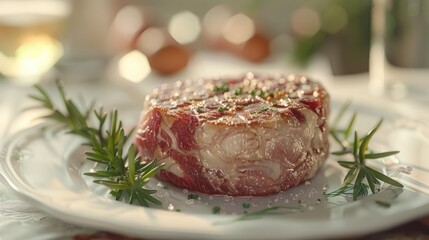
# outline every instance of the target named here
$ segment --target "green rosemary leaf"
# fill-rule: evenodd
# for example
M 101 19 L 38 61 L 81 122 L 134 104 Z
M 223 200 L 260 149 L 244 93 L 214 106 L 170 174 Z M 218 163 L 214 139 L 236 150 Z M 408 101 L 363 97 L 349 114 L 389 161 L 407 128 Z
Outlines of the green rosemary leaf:
M 131 128 L 127 134 L 124 134 L 124 142 L 128 142 L 129 138 L 130 140 L 131 134 L 135 131 L 135 127 L 134 127 L 132 128 Z
M 39 85 L 35 85 L 35 87 L 37 90 L 42 96 L 37 98 L 32 98 L 36 100 L 40 99 L 39 101 L 45 104 L 46 107 L 50 109 L 54 109 L 53 104 L 49 96 L 45 90 Z
M 358 174 L 357 174 L 354 186 L 353 193 L 353 200 L 357 200 L 357 199 L 361 194 L 362 190 L 361 189 L 363 180 L 365 175 L 364 176 L 364 171 L 363 171 L 360 169 L 358 169 Z
M 99 139 L 95 135 L 91 135 L 90 138 L 90 142 L 92 149 L 95 152 L 93 153 L 97 153 L 103 156 L 103 158 L 108 159 L 104 153 L 103 148 L 104 148 L 101 143 Z M 88 152 L 87 154 L 89 154 Z
M 141 205 L 145 207 L 148 207 L 149 205 L 147 199 L 146 200 L 145 195 L 139 193 L 141 192 L 137 191 L 137 193 L 135 195 L 137 199 L 140 204 Z
M 350 151 L 348 150 L 343 150 L 341 151 L 335 151 L 330 153 L 337 156 L 340 156 L 350 154 Z
M 117 132 L 116 128 L 117 130 L 118 122 L 118 111 L 116 110 L 114 110 L 112 115 L 111 116 L 111 134 L 115 134 Z M 116 139 L 115 138 L 111 138 L 113 143 Z
M 130 186 L 124 183 L 121 183 L 113 181 L 105 180 L 95 180 L 92 182 L 99 184 L 100 184 L 115 190 L 122 190 L 130 188 L 128 187 Z
M 99 160 L 103 162 L 109 162 L 109 158 L 108 160 L 105 155 L 98 152 L 85 152 L 85 155 L 89 158 L 91 158 Z
M 377 153 L 373 153 L 365 154 L 365 159 L 375 159 L 382 158 L 398 154 L 401 151 L 389 151 L 387 152 Z
M 156 167 L 151 169 L 141 176 L 141 179 L 148 179 L 152 177 L 156 174 L 164 167 L 165 163 L 164 163 L 160 164 L 160 165 Z
M 124 191 L 126 191 L 128 195 L 128 199 L 127 203 L 130 204 L 132 204 L 134 201 L 135 197 L 135 193 L 134 189 L 127 189 Z
M 358 114 L 354 113 L 349 123 L 349 124 L 344 133 L 344 138 L 345 140 L 348 139 L 349 135 L 351 132 L 357 115 Z
M 354 189 L 354 185 L 352 184 L 348 184 L 341 187 L 334 191 L 327 193 L 322 193 L 327 197 L 336 197 L 342 195 L 350 195 L 350 192 Z
M 102 174 L 95 172 L 85 172 L 87 173 L 82 173 L 87 176 L 96 177 L 100 178 L 109 177 L 109 175 Z
M 141 191 L 142 191 L 146 194 L 153 194 L 157 192 L 158 191 L 150 189 L 142 188 L 141 187 Z
M 359 196 L 367 196 L 368 194 L 368 185 L 362 182 L 360 185 L 360 187 L 358 193 Z
M 373 136 L 381 125 L 383 120 L 381 119 L 374 128 L 370 131 L 368 133 L 363 139 L 359 147 L 359 152 L 358 157 L 359 155 L 359 160 L 360 164 L 364 165 L 364 163 L 366 152 L 367 149 L 370 141 Z
M 42 118 L 54 120 L 60 122 L 65 121 L 66 119 L 66 117 L 61 113 L 57 111 L 52 112 L 51 114 L 40 117 Z
M 88 134 L 88 132 L 81 129 L 77 130 L 71 130 L 67 132 L 70 134 L 77 135 L 83 137 L 83 138 L 87 138 Z
M 109 161 L 110 163 L 108 164 L 112 167 L 115 167 L 114 162 L 115 164 L 115 156 L 113 151 L 111 151 L 106 147 L 102 147 L 102 148 L 99 152 L 105 155 Z
M 365 173 L 365 175 L 367 179 L 367 181 L 372 193 L 375 193 L 375 182 L 374 180 L 375 178 L 370 171 L 367 171 L 365 167 L 363 170 Z
M 100 141 L 100 142 L 104 143 L 105 140 L 103 134 L 104 125 L 108 116 L 108 114 L 104 112 L 102 106 L 98 111 L 94 109 L 93 108 L 93 112 L 96 117 L 98 121 L 98 127 L 96 131 L 97 133 L 96 135 Z
M 42 96 L 30 95 L 29 94 L 29 98 L 30 98 L 38 102 L 44 103 L 43 104 L 44 106 L 42 107 L 46 107 L 50 108 L 53 106 L 50 104 L 45 102 L 45 100 L 46 98 Z
M 343 144 L 342 139 L 341 141 L 337 135 L 335 130 L 331 129 L 330 132 L 330 133 L 333 138 L 339 145 L 343 146 Z
M 124 176 L 126 176 L 125 168 L 124 163 L 121 157 L 113 157 L 113 159 L 109 165 L 111 167 L 117 171 L 123 173 Z
M 289 210 L 292 212 L 293 212 L 300 209 L 299 207 L 278 206 L 277 206 L 273 206 L 275 207 L 271 207 L 260 210 L 242 215 L 235 219 L 235 221 L 240 221 L 256 219 L 261 218 L 268 215 L 280 215 L 285 213 L 283 212 L 278 212 L 279 210 L 284 209 Z
M 344 161 L 338 161 L 336 162 L 340 164 L 339 165 L 346 168 L 351 169 L 355 167 L 355 163 L 354 162 Z
M 346 186 L 350 184 L 351 184 L 351 182 L 355 179 L 357 174 L 356 167 L 354 167 L 350 169 L 346 175 L 343 181 L 343 182 L 342 186 Z
M 125 142 L 125 134 L 123 129 L 121 128 L 120 128 L 117 133 L 117 141 L 116 146 L 117 150 L 117 156 L 123 156 L 123 150 Z
M 143 172 L 142 169 L 147 166 L 147 164 L 143 164 L 142 161 L 141 157 L 140 156 L 134 159 L 135 167 L 136 174 L 139 174 Z
M 87 123 L 86 124 L 86 119 L 78 109 L 76 105 L 70 100 L 68 100 L 66 104 L 67 108 L 69 112 L 69 115 L 73 121 L 77 129 L 78 128 L 86 127 Z
M 127 159 L 128 165 L 128 178 L 131 185 L 135 185 L 136 178 L 135 173 L 135 163 L 134 159 L 136 158 L 136 150 L 134 146 L 135 145 L 131 145 L 128 150 L 128 155 Z
M 121 198 L 122 194 L 123 191 L 121 190 L 112 190 L 108 193 L 114 197 L 115 197 L 116 200 L 119 200 Z
M 109 162 L 107 159 L 107 161 L 94 158 L 88 157 L 86 157 L 86 161 L 87 160 L 98 163 L 102 164 L 106 164 L 106 166 Z
M 355 131 L 354 134 L 353 150 L 353 155 L 355 158 L 356 159 L 358 155 L 358 151 L 359 147 L 358 145 L 359 143 L 359 139 L 357 131 Z
M 339 123 L 343 117 L 344 115 L 347 111 L 351 104 L 351 101 L 349 100 L 342 105 L 332 124 L 332 128 L 336 130 Z
M 104 178 L 115 177 L 120 177 L 121 175 L 121 173 L 116 171 L 110 170 L 101 170 L 94 172 L 88 172 L 83 174 L 89 176 Z
M 149 169 L 153 169 L 156 165 L 157 163 L 157 159 L 155 158 L 154 160 L 148 163 L 147 163 L 142 167 L 138 170 L 138 172 L 139 174 L 143 172 L 147 172 Z
M 139 194 L 140 195 L 144 197 L 144 199 L 157 205 L 162 205 L 162 202 L 155 198 L 150 195 L 154 193 L 152 192 L 146 192 L 145 189 L 142 189 L 138 188 L 137 190 Z
M 370 167 L 366 166 L 365 169 L 373 174 L 375 178 L 376 178 L 384 182 L 397 187 L 405 187 L 402 184 L 395 180 L 389 177 L 374 169 Z

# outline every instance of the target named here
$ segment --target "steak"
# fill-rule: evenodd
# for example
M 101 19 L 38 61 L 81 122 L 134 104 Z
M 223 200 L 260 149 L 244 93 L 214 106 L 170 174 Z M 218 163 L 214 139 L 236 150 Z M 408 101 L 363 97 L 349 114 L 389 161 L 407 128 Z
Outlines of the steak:
M 181 188 L 208 194 L 225 194 L 233 196 L 264 195 L 275 193 L 295 186 L 313 177 L 326 160 L 329 151 L 327 118 L 329 113 L 329 96 L 322 85 L 303 76 L 293 75 L 258 75 L 248 73 L 238 78 L 188 80 L 162 86 L 146 97 L 145 104 L 135 142 L 139 152 L 147 162 L 155 158 L 161 163 L 166 163 L 165 167 L 158 173 L 157 177 Z

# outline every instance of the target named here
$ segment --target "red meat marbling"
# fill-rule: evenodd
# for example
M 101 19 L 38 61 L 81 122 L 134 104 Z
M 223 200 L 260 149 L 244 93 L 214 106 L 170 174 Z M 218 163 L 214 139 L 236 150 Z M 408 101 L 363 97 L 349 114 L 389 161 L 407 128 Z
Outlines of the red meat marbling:
M 234 196 L 263 195 L 275 193 L 297 185 L 313 177 L 326 159 L 329 151 L 327 118 L 329 113 L 329 96 L 322 85 L 303 76 L 293 75 L 256 75 L 249 73 L 242 77 L 204 80 L 188 80 L 162 86 L 146 98 L 144 109 L 135 141 L 140 153 L 145 160 L 158 159 L 159 163 L 167 164 L 158 175 L 159 178 L 182 188 L 209 194 L 225 194 Z

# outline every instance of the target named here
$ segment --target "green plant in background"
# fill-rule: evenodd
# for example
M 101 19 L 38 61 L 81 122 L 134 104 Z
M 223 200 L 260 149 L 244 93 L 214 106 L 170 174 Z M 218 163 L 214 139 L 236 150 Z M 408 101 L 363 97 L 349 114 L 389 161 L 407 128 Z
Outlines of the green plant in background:
M 385 11 L 385 24 L 385 57 L 389 64 L 400 67 L 411 68 L 429 68 L 429 48 L 426 46 L 429 38 L 429 1 L 390 0 L 392 1 L 387 1 L 384 11 Z
M 293 51 L 293 60 L 297 63 L 303 66 L 308 65 L 314 54 L 320 51 L 324 53 L 329 59 L 334 74 L 342 74 L 362 72 L 368 71 L 369 65 L 370 34 L 371 30 L 371 0 L 329 0 L 326 5 L 314 10 L 318 13 L 320 26 L 318 31 L 311 36 L 301 36 L 297 38 L 295 47 Z

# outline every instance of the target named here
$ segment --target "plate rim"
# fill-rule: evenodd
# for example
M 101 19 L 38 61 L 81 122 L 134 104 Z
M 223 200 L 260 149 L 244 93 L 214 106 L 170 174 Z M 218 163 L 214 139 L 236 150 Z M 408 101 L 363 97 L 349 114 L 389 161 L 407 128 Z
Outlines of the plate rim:
M 12 150 L 19 140 L 23 137 L 41 130 L 46 124 L 41 124 L 25 129 L 8 137 L 1 147 L 0 156 L 0 177 L 11 189 L 27 202 L 33 205 L 49 214 L 66 222 L 80 226 L 115 232 L 126 235 L 140 237 L 173 237 L 160 228 L 156 229 L 144 229 L 144 233 L 134 227 L 124 228 L 124 224 L 112 224 L 112 222 L 97 218 L 87 216 L 77 212 L 71 212 L 66 209 L 62 209 L 55 206 L 44 203 L 39 194 L 32 189 L 15 174 L 11 161 Z M 398 218 L 390 218 L 384 224 L 378 225 L 360 225 L 366 227 L 366 229 L 358 228 L 345 230 L 341 229 L 335 232 L 325 231 L 314 233 L 310 231 L 301 236 L 292 234 L 293 239 L 307 239 L 337 237 L 354 236 L 371 233 L 375 231 L 387 229 L 429 213 L 429 196 L 426 202 L 418 208 L 415 208 Z M 174 238 L 200 238 L 209 239 L 215 237 L 240 238 L 244 239 L 261 237 L 261 236 L 245 234 L 237 234 L 237 231 L 234 232 L 234 228 L 244 230 L 257 226 L 257 220 L 253 220 L 252 222 L 246 221 L 247 227 L 242 222 L 231 224 L 235 226 L 224 227 L 225 234 L 220 233 L 198 232 L 191 233 L 184 231 L 175 233 Z M 220 215 L 198 214 L 212 221 L 221 219 L 224 220 L 233 218 L 230 216 Z M 162 212 L 179 216 L 194 216 L 197 214 L 170 212 L 163 210 L 144 208 L 147 211 Z M 144 209 L 136 206 L 131 206 L 111 200 L 116 206 L 124 206 Z M 270 237 L 281 239 L 289 238 L 288 236 L 271 235 Z M 272 218 L 264 218 L 263 221 L 271 220 L 272 223 Z M 360 201 L 368 200 L 370 196 Z M 278 222 L 288 222 L 285 220 Z M 335 222 L 340 222 L 335 220 L 331 225 Z

